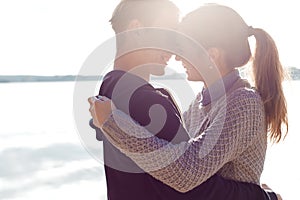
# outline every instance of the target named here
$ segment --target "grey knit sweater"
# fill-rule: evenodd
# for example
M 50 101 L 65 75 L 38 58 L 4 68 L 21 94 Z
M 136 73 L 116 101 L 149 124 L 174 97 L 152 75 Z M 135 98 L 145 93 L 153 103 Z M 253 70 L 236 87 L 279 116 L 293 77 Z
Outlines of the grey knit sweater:
M 112 114 L 103 125 L 102 129 L 109 141 L 138 164 L 143 169 L 154 177 L 160 180 L 171 187 L 181 192 L 186 192 L 195 188 L 214 174 L 217 173 L 226 178 L 238 181 L 249 182 L 259 184 L 264 163 L 267 144 L 267 138 L 264 109 L 263 104 L 259 95 L 255 90 L 242 86 L 240 82 L 232 88 L 234 89 L 208 106 L 202 107 L 199 104 L 199 99 L 195 99 L 188 109 L 183 115 L 186 128 L 192 139 L 189 141 L 178 144 L 173 144 L 158 138 L 149 133 L 144 127 L 140 126 L 128 116 L 119 110 L 114 110 Z

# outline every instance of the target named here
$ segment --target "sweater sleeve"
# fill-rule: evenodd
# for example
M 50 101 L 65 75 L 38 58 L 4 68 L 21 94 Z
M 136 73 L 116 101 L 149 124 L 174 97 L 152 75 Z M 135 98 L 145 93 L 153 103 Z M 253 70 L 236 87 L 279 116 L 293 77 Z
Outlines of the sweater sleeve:
M 200 102 L 200 94 L 201 96 L 200 92 L 194 100 L 193 100 L 189 106 L 188 110 L 185 111 L 182 115 L 184 124 L 187 131 L 188 132 L 190 132 L 190 128 L 192 115 L 194 109 L 197 107 L 199 108 Z
M 157 138 L 136 123 L 125 114 L 116 109 L 104 124 L 102 128 L 109 141 L 138 164 L 141 168 L 160 181 L 181 192 L 186 192 L 191 190 L 205 181 L 219 170 L 225 163 L 229 162 L 246 149 L 262 131 L 264 117 L 262 104 L 258 94 L 254 92 L 249 92 L 239 91 L 227 99 L 227 104 L 222 105 L 211 119 L 209 127 L 200 135 L 187 142 L 182 142 L 178 144 L 172 144 L 162 139 Z
M 193 102 L 189 107 L 188 110 L 185 111 L 182 115 L 184 124 L 187 131 L 189 132 L 190 126 L 191 112 L 192 112 L 191 110 L 193 106 Z
M 103 141 L 103 134 L 100 128 L 96 127 L 93 122 L 93 119 L 90 119 L 89 124 L 91 128 L 95 130 L 96 134 L 96 139 L 99 141 Z

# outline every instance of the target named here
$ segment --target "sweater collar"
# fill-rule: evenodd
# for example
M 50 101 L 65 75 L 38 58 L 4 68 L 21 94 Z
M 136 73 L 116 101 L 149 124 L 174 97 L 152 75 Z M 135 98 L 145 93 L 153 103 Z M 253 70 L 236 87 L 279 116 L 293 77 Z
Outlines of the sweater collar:
M 200 102 L 202 106 L 205 106 L 209 104 L 213 101 L 217 100 L 225 94 L 233 85 L 239 78 L 240 80 L 239 72 L 237 69 L 229 73 L 220 79 L 218 80 L 209 87 L 207 88 L 203 88 L 202 92 L 201 93 L 201 97 Z

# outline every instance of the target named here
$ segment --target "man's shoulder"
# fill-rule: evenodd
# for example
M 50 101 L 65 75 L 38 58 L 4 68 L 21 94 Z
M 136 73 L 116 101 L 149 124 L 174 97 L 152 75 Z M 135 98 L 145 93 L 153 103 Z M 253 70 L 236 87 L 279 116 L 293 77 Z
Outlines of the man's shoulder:
M 125 71 L 117 70 L 113 70 L 109 72 L 103 77 L 102 84 L 102 85 L 105 84 L 110 84 L 114 82 L 116 82 L 126 73 Z
M 137 101 L 138 101 L 141 103 L 145 103 L 149 102 L 158 103 L 169 102 L 170 97 L 170 93 L 169 93 L 165 90 L 161 88 L 154 88 L 150 83 L 149 85 L 145 85 L 139 88 L 134 92 L 132 96 L 132 100 Z
M 154 87 L 151 85 L 145 80 L 140 77 L 133 74 L 129 72 L 118 70 L 113 70 L 105 75 L 104 77 L 101 85 L 101 89 L 105 90 L 109 89 L 110 90 L 114 90 L 114 92 L 118 95 L 129 93 L 131 94 L 137 90 L 142 87 L 150 88 Z

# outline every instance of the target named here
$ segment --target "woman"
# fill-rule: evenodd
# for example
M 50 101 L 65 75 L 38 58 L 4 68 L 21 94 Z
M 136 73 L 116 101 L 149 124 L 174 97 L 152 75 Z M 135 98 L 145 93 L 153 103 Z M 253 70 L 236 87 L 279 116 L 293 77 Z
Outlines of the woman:
M 215 173 L 229 179 L 259 184 L 264 162 L 267 145 L 267 134 L 273 142 L 279 142 L 283 135 L 282 129 L 284 125 L 288 126 L 286 103 L 281 84 L 283 80 L 283 69 L 280 63 L 276 46 L 273 40 L 264 30 L 250 27 L 244 21 L 233 9 L 223 6 L 214 4 L 210 4 L 199 8 L 187 15 L 182 21 L 180 30 L 201 44 L 207 51 L 210 58 L 222 76 L 219 80 L 211 79 L 210 66 L 194 66 L 184 59 L 177 55 L 177 59 L 183 61 L 183 66 L 187 69 L 188 79 L 195 81 L 204 81 L 205 87 L 202 92 L 183 115 L 187 131 L 193 138 L 188 142 L 183 142 L 179 144 L 172 144 L 156 137 L 130 119 L 127 115 L 118 110 L 114 110 L 111 116 L 110 101 L 104 98 L 95 102 L 94 124 L 103 129 L 108 139 L 124 153 L 137 163 L 140 167 L 156 178 L 180 192 L 187 192 L 199 185 Z M 251 88 L 249 83 L 239 77 L 237 68 L 245 65 L 251 59 L 251 53 L 248 41 L 248 37 L 253 35 L 256 39 L 256 51 L 253 60 L 253 71 L 255 83 L 255 89 Z

